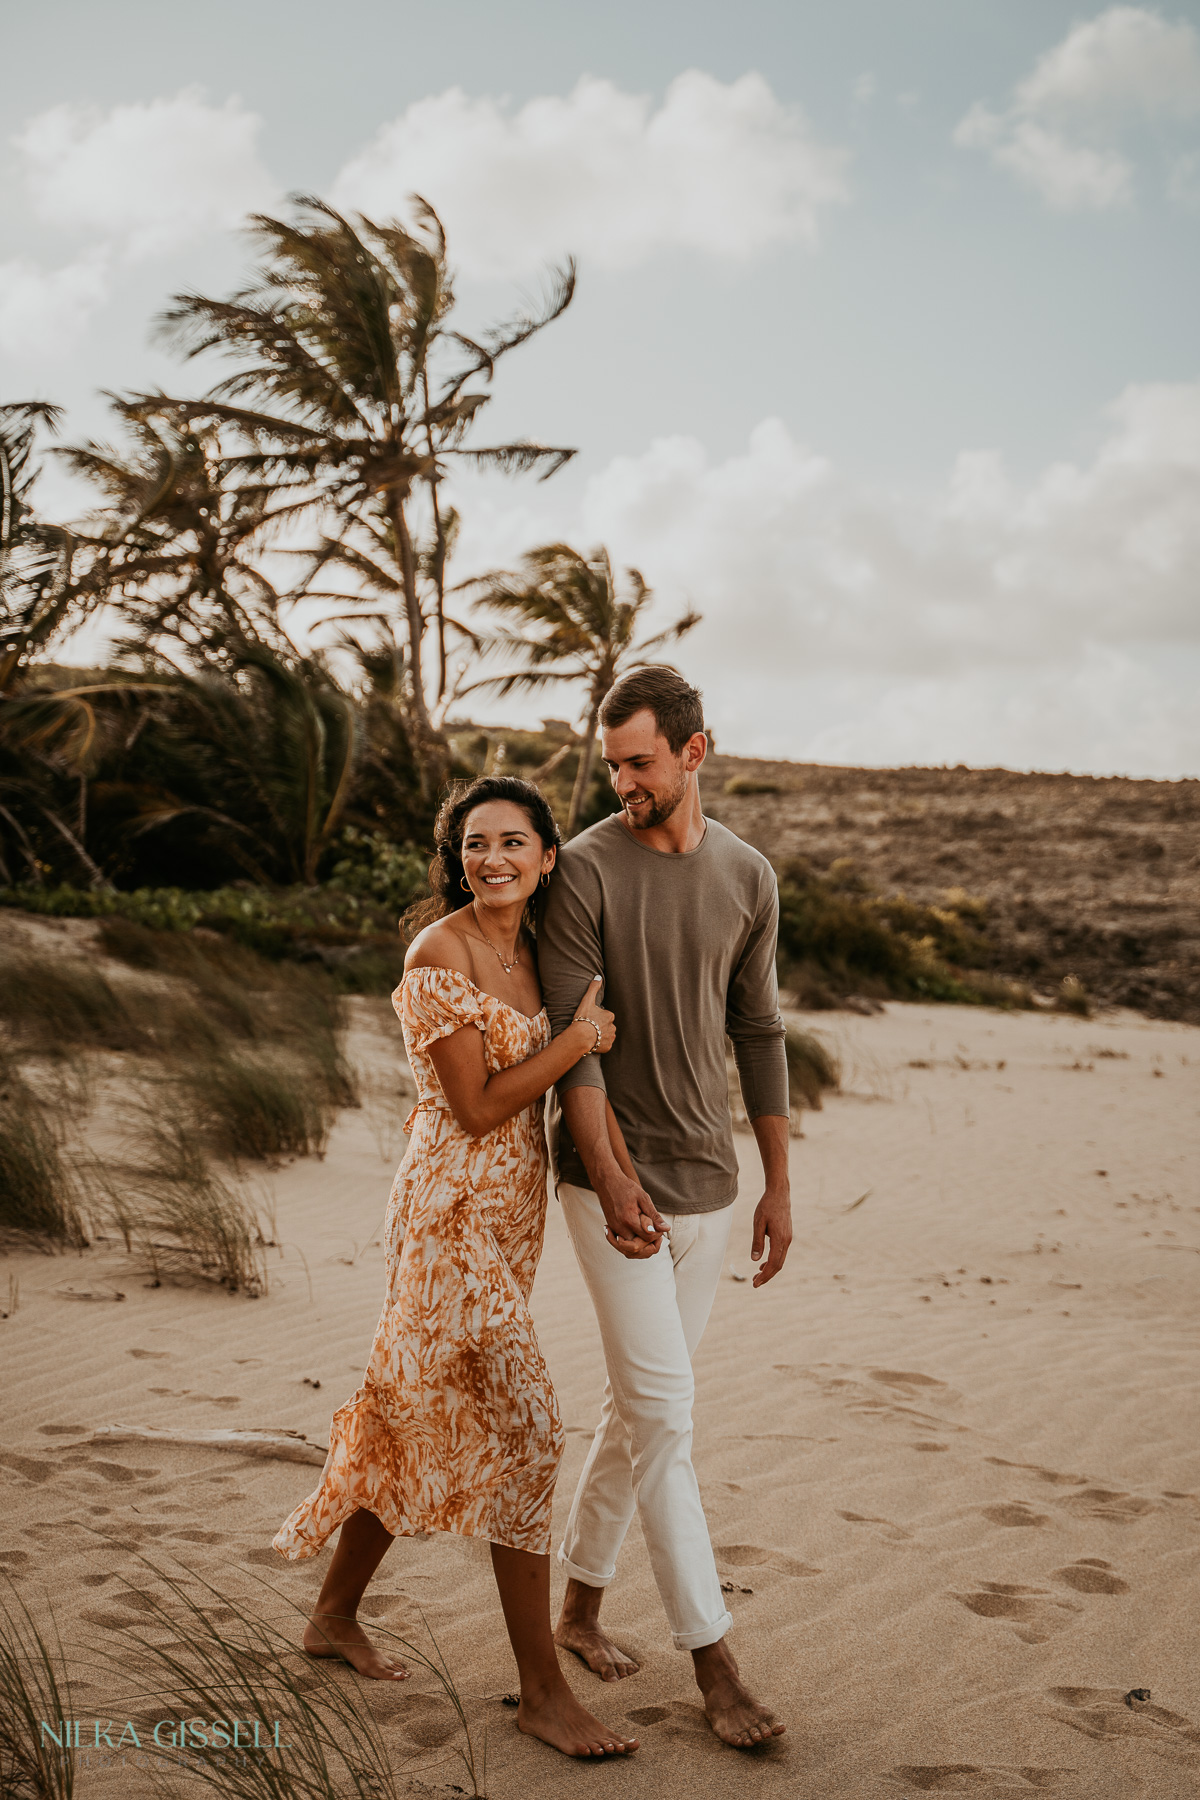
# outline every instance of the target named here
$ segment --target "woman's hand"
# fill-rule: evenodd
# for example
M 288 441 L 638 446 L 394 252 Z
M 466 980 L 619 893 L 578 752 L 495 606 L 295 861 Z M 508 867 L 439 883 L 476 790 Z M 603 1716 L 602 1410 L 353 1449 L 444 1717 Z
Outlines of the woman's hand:
M 595 976 L 577 1010 L 572 1021 L 586 1023 L 592 1031 L 593 1042 L 588 1045 L 585 1054 L 607 1052 L 615 1042 L 615 1016 L 600 1005 L 597 996 L 603 980 L 602 976 Z

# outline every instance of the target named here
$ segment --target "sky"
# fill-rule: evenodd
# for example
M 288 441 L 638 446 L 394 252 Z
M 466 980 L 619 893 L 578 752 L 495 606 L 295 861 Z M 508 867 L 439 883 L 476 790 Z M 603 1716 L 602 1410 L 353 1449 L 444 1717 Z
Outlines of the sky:
M 704 619 L 674 654 L 699 685 L 721 750 L 859 764 L 958 763 L 1166 777 L 1200 775 L 1200 3 L 1096 7 L 1045 0 L 607 0 L 602 8 L 566 0 L 386 0 L 212 0 L 202 13 L 143 0 L 0 0 L 0 393 L 62 402 L 67 440 L 109 434 L 103 391 L 200 383 L 151 338 L 152 321 L 174 291 L 231 292 L 253 265 L 243 218 L 305 190 L 376 217 L 401 215 L 416 190 L 444 217 L 466 325 L 504 315 L 567 252 L 579 258 L 579 293 L 565 316 L 501 366 L 484 431 L 579 446 L 576 458 L 548 483 L 492 477 L 463 485 L 459 580 L 560 537 L 639 569 L 654 590 L 657 626 L 692 606 Z M 504 712 L 493 716 L 568 715 L 578 702 L 564 691 Z M 65 514 L 80 492 L 51 466 L 42 499 Z

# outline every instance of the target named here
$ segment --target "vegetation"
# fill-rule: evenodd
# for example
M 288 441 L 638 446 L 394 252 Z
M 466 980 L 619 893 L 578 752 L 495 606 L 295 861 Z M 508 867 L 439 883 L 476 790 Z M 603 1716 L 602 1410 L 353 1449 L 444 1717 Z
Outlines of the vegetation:
M 785 1038 L 790 1104 L 794 1112 L 804 1109 L 821 1110 L 823 1092 L 839 1089 L 841 1083 L 841 1067 L 835 1051 L 817 1034 L 789 1026 Z
M 778 872 L 780 900 L 779 959 L 781 985 L 790 990 L 797 1005 L 813 1008 L 834 1006 L 847 995 L 1019 1006 L 1031 1004 L 1028 989 L 989 970 L 993 950 L 979 927 L 987 912 L 967 895 L 945 908 L 920 906 L 900 894 L 884 897 L 873 893 L 849 860 L 838 860 L 823 876 L 802 858 L 783 862 Z
M 6 1573 L 0 1597 L 0 1791 L 7 1800 L 71 1800 L 75 1790 L 75 1763 L 42 1730 L 43 1720 L 61 1736 L 64 1721 L 74 1718 L 75 1706 L 61 1641 L 53 1621 L 46 1635 Z

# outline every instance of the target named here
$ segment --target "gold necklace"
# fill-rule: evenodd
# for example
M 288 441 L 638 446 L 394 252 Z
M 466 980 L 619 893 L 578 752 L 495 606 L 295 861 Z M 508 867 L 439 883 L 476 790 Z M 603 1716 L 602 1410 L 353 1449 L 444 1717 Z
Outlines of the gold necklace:
M 506 960 L 503 954 L 494 944 L 483 927 L 477 911 L 477 902 L 472 900 L 472 909 L 478 929 L 483 939 L 496 955 L 506 973 L 511 973 L 518 965 L 520 958 L 520 928 L 519 924 L 516 939 L 514 945 L 514 954 L 512 960 Z

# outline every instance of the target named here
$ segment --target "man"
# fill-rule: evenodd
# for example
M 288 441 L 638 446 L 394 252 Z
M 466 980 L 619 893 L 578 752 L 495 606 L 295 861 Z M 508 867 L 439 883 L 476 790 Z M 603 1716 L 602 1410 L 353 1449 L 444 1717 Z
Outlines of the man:
M 763 1163 L 765 1190 L 754 1215 L 752 1258 L 770 1252 L 754 1279 L 756 1289 L 779 1273 L 790 1242 L 787 1071 L 775 973 L 778 900 L 774 875 L 765 858 L 701 811 L 697 776 L 708 749 L 700 695 L 674 668 L 639 669 L 616 683 L 601 708 L 602 752 L 622 808 L 564 847 L 538 925 L 539 969 L 552 1029 L 564 1030 L 594 975 L 604 974 L 604 1002 L 617 1016 L 615 1048 L 582 1060 L 558 1086 L 559 1117 L 552 1119 L 559 1200 L 600 1325 L 608 1376 L 601 1419 L 575 1495 L 559 1559 L 570 1577 L 556 1639 L 607 1681 L 633 1674 L 638 1667 L 600 1629 L 600 1604 L 635 1507 L 676 1646 L 691 1653 L 708 1717 L 722 1741 L 746 1749 L 783 1732 L 785 1726 L 745 1688 L 725 1639 L 732 1621 L 723 1600 L 691 1458 L 693 1382 L 691 1360 L 709 1316 L 727 1244 L 738 1173 L 729 1112 L 725 1042 L 732 1039 L 741 1088 Z

